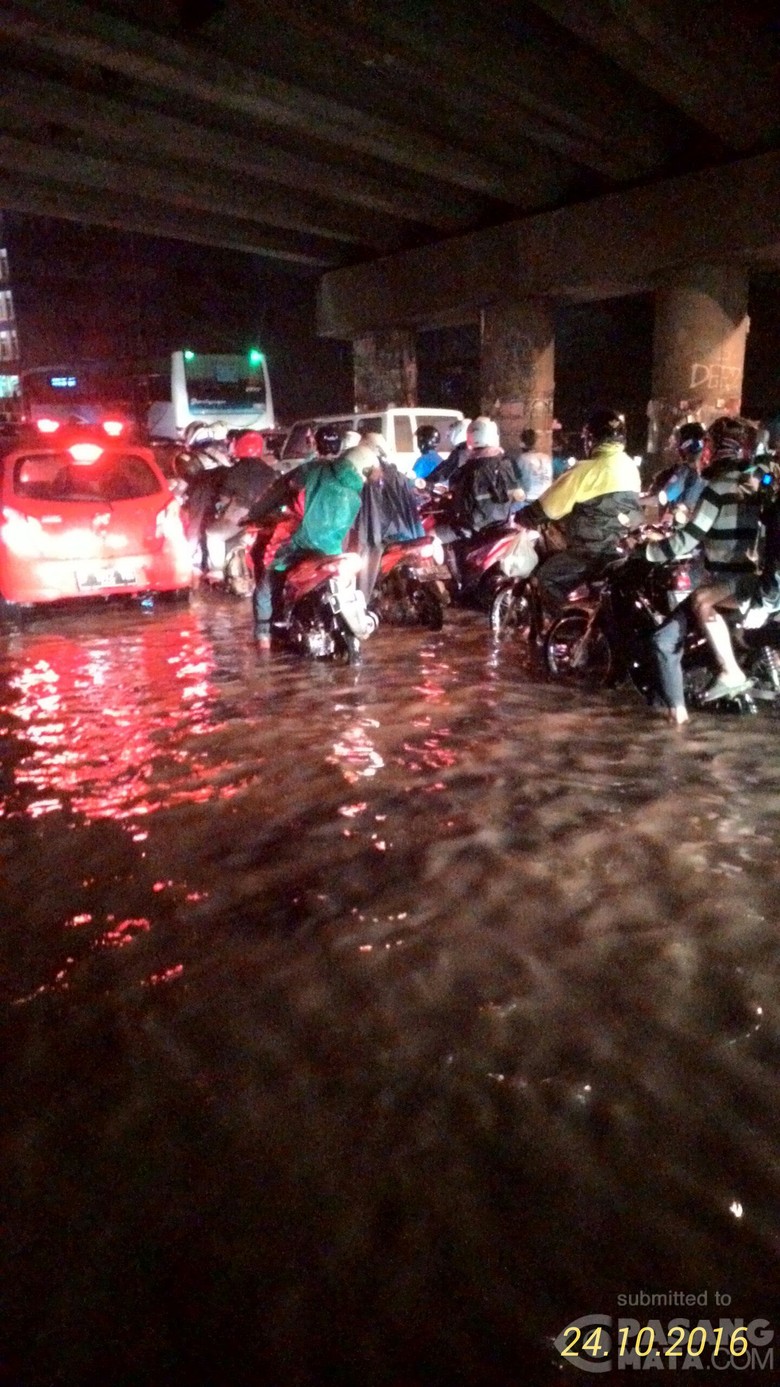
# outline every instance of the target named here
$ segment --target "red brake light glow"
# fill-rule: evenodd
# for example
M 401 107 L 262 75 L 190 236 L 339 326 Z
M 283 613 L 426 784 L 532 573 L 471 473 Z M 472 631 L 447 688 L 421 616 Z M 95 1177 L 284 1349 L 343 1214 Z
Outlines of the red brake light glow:
M 36 421 L 36 425 L 39 431 L 44 434 L 53 434 L 60 428 L 60 422 L 56 420 L 45 418 L 40 418 Z
M 90 443 L 78 443 L 71 446 L 68 450 L 75 463 L 82 465 L 88 465 L 96 462 L 103 453 L 103 449 L 98 445 Z
M 102 426 L 105 432 L 111 437 L 119 437 L 124 430 L 125 426 L 122 421 L 114 420 L 105 420 Z
M 3 507 L 0 513 L 3 521 L 0 533 L 3 542 L 13 554 L 23 558 L 30 558 L 38 555 L 43 531 L 40 522 L 35 518 L 9 507 Z

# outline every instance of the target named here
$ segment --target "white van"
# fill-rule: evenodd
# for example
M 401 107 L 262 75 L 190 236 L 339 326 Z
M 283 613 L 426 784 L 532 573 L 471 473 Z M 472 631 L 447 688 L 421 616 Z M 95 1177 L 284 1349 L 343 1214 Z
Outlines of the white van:
M 288 471 L 311 455 L 310 436 L 320 424 L 332 423 L 345 433 L 349 431 L 382 433 L 387 443 L 389 460 L 395 463 L 404 474 L 410 475 L 419 453 L 415 437 L 416 430 L 423 425 L 432 425 L 440 431 L 441 441 L 438 451 L 444 457 L 449 453 L 448 432 L 452 424 L 463 419 L 462 412 L 455 410 L 415 407 L 389 408 L 374 414 L 345 414 L 319 417 L 296 421 L 291 428 L 281 454 L 281 468 Z

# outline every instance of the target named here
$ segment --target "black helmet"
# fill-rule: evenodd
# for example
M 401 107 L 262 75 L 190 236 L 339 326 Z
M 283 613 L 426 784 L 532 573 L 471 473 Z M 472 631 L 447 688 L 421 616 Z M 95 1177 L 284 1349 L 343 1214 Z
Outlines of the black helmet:
M 319 455 L 325 457 L 337 457 L 342 449 L 342 439 L 340 429 L 334 424 L 324 424 L 317 428 L 314 435 L 316 450 Z
M 711 423 L 706 431 L 711 443 L 711 463 L 723 462 L 746 463 L 751 462 L 757 434 L 757 429 L 746 420 L 735 416 L 721 416 Z
M 421 425 L 416 431 L 416 438 L 421 454 L 434 450 L 438 447 L 440 440 L 440 434 L 438 429 L 432 425 Z
M 590 448 L 600 443 L 609 442 L 626 443 L 626 429 L 625 416 L 617 410 L 605 408 L 600 408 L 591 412 L 584 425 L 583 434 L 586 444 Z
M 705 431 L 701 423 L 694 421 L 682 424 L 677 431 L 677 443 L 678 451 L 689 456 L 696 456 L 703 451 Z

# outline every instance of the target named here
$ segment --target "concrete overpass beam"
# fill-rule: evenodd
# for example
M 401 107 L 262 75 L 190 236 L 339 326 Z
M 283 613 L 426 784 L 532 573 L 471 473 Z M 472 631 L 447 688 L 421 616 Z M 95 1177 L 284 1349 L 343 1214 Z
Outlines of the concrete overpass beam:
M 392 330 L 384 332 L 364 335 L 353 340 L 355 407 L 357 412 L 368 413 L 394 406 L 414 406 L 417 402 L 417 368 L 415 334 L 408 330 Z
M 502 445 L 512 456 L 520 452 L 520 434 L 526 428 L 534 428 L 539 435 L 539 446 L 550 452 L 553 415 L 554 380 L 554 323 L 552 302 L 546 299 L 507 300 L 484 309 L 482 317 L 482 358 L 481 381 L 482 411 L 497 419 Z
M 648 452 L 662 455 L 674 425 L 688 414 L 706 425 L 720 414 L 740 412 L 747 331 L 748 272 L 742 265 L 725 263 L 688 266 L 660 284 L 656 291 L 652 397 L 648 409 Z

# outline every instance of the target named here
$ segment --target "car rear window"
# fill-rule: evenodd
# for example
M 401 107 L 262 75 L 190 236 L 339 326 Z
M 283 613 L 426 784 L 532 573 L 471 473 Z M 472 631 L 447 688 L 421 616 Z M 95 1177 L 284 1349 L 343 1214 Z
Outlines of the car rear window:
M 418 429 L 425 425 L 431 425 L 439 431 L 440 437 L 440 449 L 445 452 L 449 447 L 448 437 L 451 426 L 459 421 L 457 414 L 448 415 L 444 414 L 434 415 L 418 411 L 416 415 L 416 424 Z
M 383 421 L 381 416 L 361 416 L 357 422 L 356 429 L 361 435 L 369 432 L 382 433 L 382 427 Z
M 313 432 L 314 426 L 314 421 L 304 421 L 293 426 L 285 443 L 282 455 L 284 459 L 291 458 L 303 457 L 309 449 L 310 443 L 310 436 Z
M 412 431 L 411 419 L 407 415 L 395 416 L 395 442 L 396 452 L 405 453 L 411 453 L 414 449 L 414 443 Z
M 155 495 L 162 490 L 159 479 L 143 458 L 130 454 L 105 456 L 90 464 L 76 464 L 67 452 L 25 456 L 15 462 L 13 477 L 13 490 L 16 497 L 59 503 L 80 500 L 95 500 L 110 502 L 138 499 Z

